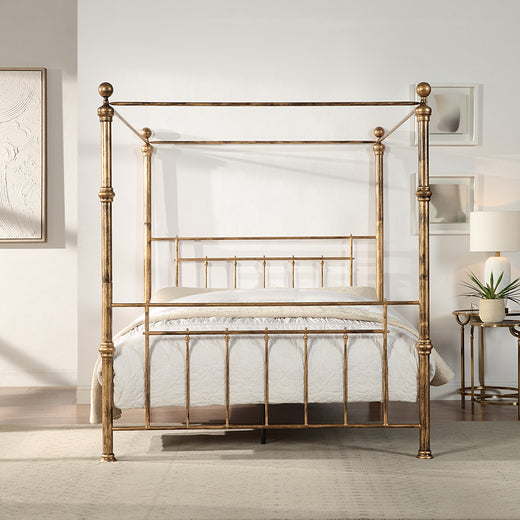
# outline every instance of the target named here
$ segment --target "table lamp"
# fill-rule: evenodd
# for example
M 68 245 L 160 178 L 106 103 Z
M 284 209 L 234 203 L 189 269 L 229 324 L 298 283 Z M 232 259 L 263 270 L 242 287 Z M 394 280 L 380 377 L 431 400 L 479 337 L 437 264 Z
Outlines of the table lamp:
M 507 286 L 511 280 L 511 267 L 508 258 L 499 255 L 504 251 L 520 251 L 520 211 L 482 211 L 470 213 L 470 251 L 495 251 L 495 256 L 489 257 L 485 264 L 485 269 L 484 282 L 489 284 L 491 272 L 493 275 L 493 280 L 496 281 L 502 272 L 503 274 L 502 280 L 500 284 L 500 288 Z

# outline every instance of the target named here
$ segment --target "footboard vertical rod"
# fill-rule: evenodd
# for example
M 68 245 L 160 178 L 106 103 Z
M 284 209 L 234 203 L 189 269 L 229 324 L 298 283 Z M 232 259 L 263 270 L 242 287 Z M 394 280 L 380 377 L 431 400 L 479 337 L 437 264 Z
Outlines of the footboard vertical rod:
M 388 352 L 387 345 L 388 325 L 387 314 L 388 308 L 385 298 L 383 308 L 383 350 L 382 354 L 383 358 L 382 371 L 382 386 L 383 408 L 383 422 L 386 427 L 388 424 L 388 403 L 389 399 L 388 394 Z
M 306 427 L 308 424 L 308 339 L 307 328 L 305 328 L 304 337 L 303 335 L 304 343 L 304 423 Z
M 98 109 L 98 114 L 101 125 L 102 141 L 102 183 L 99 195 L 101 206 L 102 243 L 102 337 L 99 352 L 102 359 L 102 411 L 103 449 L 101 461 L 111 462 L 116 460 L 113 451 L 113 359 L 115 350 L 113 342 L 112 319 L 113 290 L 112 279 L 112 203 L 115 195 L 112 186 L 112 122 L 114 114 L 114 110 L 107 99 L 113 94 L 113 86 L 108 83 L 102 83 L 97 90 L 103 98 L 103 104 Z
M 292 267 L 292 288 L 295 288 L 295 262 L 294 255 L 292 255 L 291 265 Z
M 228 333 L 228 329 L 226 327 L 225 344 L 225 380 L 225 415 L 226 427 L 229 427 L 230 411 L 230 382 L 229 377 L 230 377 L 229 354 L 229 343 L 230 337 Z
M 348 418 L 347 414 L 348 404 L 347 406 L 348 398 L 348 377 L 347 344 L 348 339 L 347 330 L 345 326 L 343 337 L 343 411 L 344 419 L 343 424 L 346 425 L 348 424 Z
M 353 264 L 354 260 L 353 242 L 353 238 L 352 233 L 349 237 L 350 249 L 350 257 L 349 264 L 350 276 L 349 285 L 352 287 L 354 283 L 354 270 L 353 272 L 354 266 Z
M 143 159 L 144 209 L 143 207 L 144 224 L 144 301 L 149 305 L 152 291 L 152 262 L 151 258 L 152 254 L 151 247 L 152 225 L 152 181 L 151 176 L 152 172 L 151 167 L 153 148 L 148 142 L 153 132 L 148 128 L 143 128 L 140 133 L 146 142 L 141 148 Z M 150 394 L 151 390 L 150 367 L 150 348 L 149 323 L 149 308 L 147 305 L 145 308 L 145 424 L 149 428 L 151 417 L 151 403 Z
M 429 379 L 430 363 L 430 355 L 432 348 L 430 337 L 430 289 L 429 278 L 430 274 L 429 229 L 429 205 L 432 193 L 429 183 L 429 125 L 431 109 L 425 102 L 432 89 L 428 83 L 420 83 L 416 90 L 418 95 L 421 99 L 420 104 L 415 110 L 418 128 L 418 161 L 419 183 L 416 194 L 418 202 L 419 220 L 419 339 L 417 345 L 419 357 L 420 443 L 417 458 L 428 459 L 432 458 L 430 447 L 430 383 Z
M 190 419 L 189 415 L 190 409 L 190 339 L 189 330 L 187 327 L 185 338 L 186 351 L 185 356 L 185 384 L 186 402 L 185 407 L 186 423 L 186 427 L 189 427 L 190 423 Z
M 237 286 L 237 258 L 235 255 L 233 263 L 234 269 L 234 287 L 236 290 Z

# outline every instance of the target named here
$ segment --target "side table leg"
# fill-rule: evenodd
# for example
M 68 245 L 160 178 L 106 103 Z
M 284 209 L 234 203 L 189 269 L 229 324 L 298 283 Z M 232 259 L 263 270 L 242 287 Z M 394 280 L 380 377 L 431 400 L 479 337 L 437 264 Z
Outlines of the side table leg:
M 471 402 L 472 414 L 474 411 L 474 404 L 475 400 L 473 399 L 475 398 L 474 391 L 474 327 L 472 324 L 470 327 L 470 345 L 471 367 Z
M 485 385 L 485 375 L 484 342 L 484 328 L 480 326 L 479 337 L 479 342 L 480 346 L 479 353 L 479 385 L 481 388 L 480 393 L 482 397 L 486 391 L 484 389 Z M 482 400 L 481 403 L 485 405 L 485 400 Z
M 460 325 L 460 344 L 461 352 L 460 350 L 461 370 L 460 374 L 461 382 L 461 408 L 465 408 L 465 342 L 464 329 L 465 329 L 464 325 Z

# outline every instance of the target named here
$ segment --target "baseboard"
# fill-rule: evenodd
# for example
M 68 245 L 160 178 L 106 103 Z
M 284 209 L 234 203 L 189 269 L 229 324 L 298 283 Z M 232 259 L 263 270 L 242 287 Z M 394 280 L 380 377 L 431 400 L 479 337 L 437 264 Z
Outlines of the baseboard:
M 74 370 L 26 370 L 22 371 L 18 370 L 4 370 L 0 372 L 0 386 L 5 387 L 27 387 L 50 386 L 76 386 L 77 378 L 77 372 Z
M 76 404 L 90 404 L 91 398 L 91 390 L 90 386 L 78 386 L 76 389 Z

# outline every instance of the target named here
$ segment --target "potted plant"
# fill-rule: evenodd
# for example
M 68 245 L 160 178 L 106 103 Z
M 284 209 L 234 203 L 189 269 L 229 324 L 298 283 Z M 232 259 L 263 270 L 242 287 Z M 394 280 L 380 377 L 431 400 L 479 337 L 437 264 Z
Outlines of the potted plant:
M 479 308 L 479 316 L 482 321 L 486 323 L 495 323 L 503 321 L 505 317 L 505 300 L 508 299 L 518 304 L 520 303 L 520 278 L 517 278 L 503 288 L 499 288 L 503 276 L 502 272 L 495 283 L 493 276 L 491 272 L 489 283 L 481 282 L 474 273 L 468 273 L 470 281 L 465 281 L 461 284 L 469 291 L 462 296 L 472 297 L 476 297 L 480 299 Z

